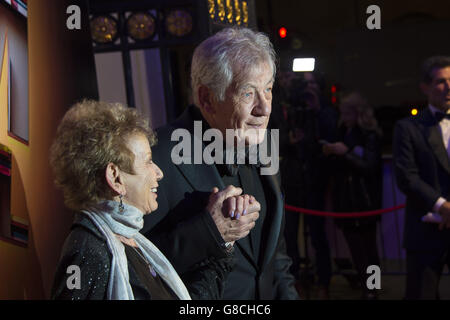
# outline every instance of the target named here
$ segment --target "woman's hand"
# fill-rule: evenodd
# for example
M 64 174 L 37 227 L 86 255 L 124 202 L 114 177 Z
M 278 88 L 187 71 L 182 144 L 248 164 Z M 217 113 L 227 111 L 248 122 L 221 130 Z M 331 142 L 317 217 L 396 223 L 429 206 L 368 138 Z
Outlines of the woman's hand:
M 259 212 L 261 208 L 260 204 L 253 196 L 247 195 L 242 195 L 242 189 L 231 185 L 221 191 L 216 187 L 214 187 L 210 195 L 208 204 L 206 210 L 210 213 L 212 218 L 225 242 L 232 242 L 240 239 L 248 235 L 250 231 L 255 225 L 256 220 L 259 218 Z M 230 216 L 233 211 L 233 217 Z
M 228 198 L 224 201 L 224 216 L 237 219 L 249 213 L 250 207 L 257 201 L 253 196 L 246 194 L 242 195 L 233 196 Z

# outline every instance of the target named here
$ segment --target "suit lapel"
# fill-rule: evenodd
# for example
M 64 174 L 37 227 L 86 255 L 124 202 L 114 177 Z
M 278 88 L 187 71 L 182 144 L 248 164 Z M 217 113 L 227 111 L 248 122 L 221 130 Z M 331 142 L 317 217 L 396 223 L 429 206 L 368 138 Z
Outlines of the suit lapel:
M 424 126 L 425 134 L 428 142 L 432 150 L 438 161 L 446 171 L 450 174 L 450 161 L 448 157 L 440 130 L 439 126 L 429 109 L 426 109 L 423 114 L 422 122 Z
M 199 164 L 194 164 L 194 159 L 195 143 L 199 143 L 203 156 L 204 145 L 201 137 L 196 137 L 194 134 L 194 121 L 201 121 L 201 116 L 199 111 L 195 109 L 195 106 L 191 105 L 186 109 L 178 120 L 173 124 L 177 128 L 183 128 L 189 131 L 191 135 L 191 164 L 181 164 L 176 166 L 194 190 L 211 191 L 213 187 L 217 187 L 221 190 L 225 187 L 222 180 L 215 165 Z M 205 128 L 202 127 L 202 135 Z M 202 161 L 203 163 L 203 157 L 201 157 Z
M 181 164 L 176 166 L 188 182 L 192 187 L 195 190 L 210 192 L 215 187 L 219 188 L 219 190 L 223 190 L 225 187 L 221 178 L 215 165 L 209 165 L 205 164 L 199 165 L 195 165 Z
M 254 257 L 252 250 L 250 246 L 250 241 L 248 241 L 249 239 L 244 238 L 237 241 L 236 242 L 237 245 L 243 255 L 255 268 L 257 270 L 259 269 Z M 249 237 L 249 236 L 250 235 L 246 236 Z
M 267 207 L 266 220 L 264 224 L 269 226 L 269 228 L 263 228 L 263 233 L 261 238 L 263 242 L 260 248 L 260 254 L 261 268 L 265 267 L 273 256 L 278 245 L 279 238 L 281 229 L 281 225 L 284 212 L 283 207 L 283 200 L 281 196 L 281 190 L 275 175 L 267 175 L 265 176 L 261 176 L 265 191 Z
M 260 241 L 255 240 L 255 233 L 252 229 L 248 235 L 248 239 L 242 239 L 237 242 L 241 250 L 245 252 L 247 259 L 251 261 L 253 265 L 257 268 L 257 263 L 255 253 L 255 246 L 260 246 Z M 245 190 L 253 190 L 251 185 L 252 181 L 252 176 L 247 176 L 248 171 L 239 170 L 239 176 L 241 181 L 242 189 Z

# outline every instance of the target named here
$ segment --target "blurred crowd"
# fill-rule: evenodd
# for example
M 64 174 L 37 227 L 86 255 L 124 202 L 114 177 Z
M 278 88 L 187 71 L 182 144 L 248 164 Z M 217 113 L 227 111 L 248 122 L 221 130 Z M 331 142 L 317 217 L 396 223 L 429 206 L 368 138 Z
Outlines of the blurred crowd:
M 330 97 L 325 94 L 325 80 L 321 74 L 312 72 L 299 73 L 281 72 L 274 91 L 272 127 L 280 128 L 280 143 L 281 173 L 286 203 L 298 207 L 320 211 L 347 212 L 358 212 L 381 208 L 381 131 L 374 116 L 373 110 L 365 98 L 358 92 L 349 92 L 341 96 L 338 103 L 332 104 Z M 305 257 L 300 257 L 298 245 L 299 231 L 306 242 L 309 238 L 314 251 L 317 294 L 319 299 L 329 299 L 329 288 L 333 270 L 326 230 L 324 216 L 304 215 L 303 229 L 299 230 L 299 213 L 287 211 L 285 233 L 287 241 L 287 251 L 293 261 L 291 271 L 296 277 L 300 292 L 307 293 L 308 281 L 302 274 L 301 266 L 310 265 L 307 248 Z M 376 243 L 376 225 L 379 217 L 335 219 L 336 226 L 342 230 L 358 275 L 356 282 L 362 285 L 362 299 L 376 299 L 376 291 L 369 291 L 365 285 L 367 276 L 366 270 L 369 265 L 379 265 L 379 260 Z

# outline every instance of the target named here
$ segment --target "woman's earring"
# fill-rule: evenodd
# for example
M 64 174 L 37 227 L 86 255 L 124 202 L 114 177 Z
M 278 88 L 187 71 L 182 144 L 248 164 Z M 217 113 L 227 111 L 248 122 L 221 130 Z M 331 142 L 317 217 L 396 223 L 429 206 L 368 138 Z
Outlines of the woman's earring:
M 119 206 L 119 212 L 122 213 L 124 212 L 124 207 L 122 197 L 123 199 L 123 195 L 121 193 L 119 196 L 120 201 Z

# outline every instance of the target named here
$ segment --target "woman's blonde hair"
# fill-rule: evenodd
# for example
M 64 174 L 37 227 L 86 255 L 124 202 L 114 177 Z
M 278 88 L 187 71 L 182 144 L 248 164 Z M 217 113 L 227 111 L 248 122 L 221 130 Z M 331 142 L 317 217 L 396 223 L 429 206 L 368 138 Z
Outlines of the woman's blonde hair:
M 342 108 L 348 108 L 357 114 L 357 126 L 365 130 L 370 130 L 374 131 L 381 136 L 382 132 L 374 115 L 373 109 L 365 98 L 358 92 L 351 92 L 343 97 L 340 104 Z M 339 120 L 339 126 L 343 123 Z
M 103 199 L 110 199 L 114 196 L 105 179 L 105 169 L 109 163 L 114 163 L 122 170 L 133 175 L 134 154 L 127 147 L 127 139 L 134 134 L 143 134 L 148 138 L 151 146 L 156 143 L 156 138 L 148 123 L 135 109 L 124 106 L 118 103 L 109 103 L 90 100 L 85 100 L 72 106 L 63 118 L 57 130 L 56 137 L 50 149 L 50 162 L 55 178 L 55 184 L 63 190 L 65 204 L 71 209 L 80 210 Z

